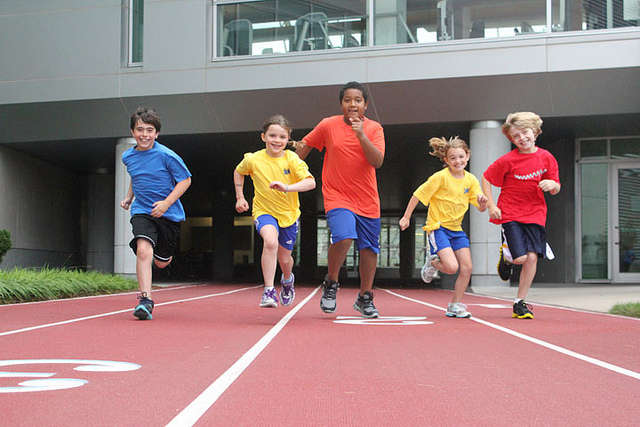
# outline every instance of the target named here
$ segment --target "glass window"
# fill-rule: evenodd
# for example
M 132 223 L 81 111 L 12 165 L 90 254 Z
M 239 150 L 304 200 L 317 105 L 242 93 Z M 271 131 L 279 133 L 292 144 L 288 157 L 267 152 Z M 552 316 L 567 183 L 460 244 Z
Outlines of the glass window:
M 580 141 L 580 159 L 591 158 L 607 158 L 607 140 L 602 139 L 600 140 L 584 140 Z
M 428 249 L 429 251 L 427 236 L 427 232 L 423 230 L 426 220 L 426 214 L 417 214 L 415 217 L 415 224 L 414 228 L 415 236 L 414 264 L 416 269 L 421 269 L 425 262 Z
M 581 191 L 581 206 L 582 254 L 581 265 L 582 279 L 608 279 L 608 192 L 607 188 L 608 180 L 608 165 L 604 163 L 594 163 L 592 164 L 582 164 L 580 169 Z
M 129 50 L 129 65 L 141 64 L 143 60 L 143 26 L 144 4 L 144 0 L 129 0 Z
M 317 223 L 317 266 L 328 266 L 328 250 L 330 242 L 329 241 L 330 235 L 326 219 L 324 218 L 318 218 Z
M 399 268 L 400 264 L 400 250 L 399 246 L 400 242 L 400 229 L 398 223 L 399 218 L 395 217 L 381 217 L 381 223 L 380 246 L 380 253 L 378 257 L 377 266 L 384 268 Z
M 635 26 L 638 26 L 640 18 L 640 3 L 636 0 L 575 0 L 571 1 L 563 0 L 553 0 L 552 5 L 552 27 L 553 31 L 577 31 Z
M 319 50 L 362 46 L 367 44 L 366 27 L 366 0 L 346 0 L 339 2 L 327 0 L 322 1 L 302 0 L 267 0 L 250 2 L 218 4 L 217 9 L 217 56 L 267 55 L 301 51 Z
M 444 40 L 479 38 L 511 37 L 529 33 L 546 32 L 546 0 L 518 0 L 514 1 L 494 0 L 477 1 L 449 0 L 432 0 L 428 1 L 410 0 L 374 0 L 375 14 L 374 39 L 376 45 L 383 45 L 403 43 L 428 43 Z
M 614 159 L 626 158 L 629 159 L 640 159 L 640 137 L 634 137 L 636 138 L 631 138 L 611 139 L 611 157 Z

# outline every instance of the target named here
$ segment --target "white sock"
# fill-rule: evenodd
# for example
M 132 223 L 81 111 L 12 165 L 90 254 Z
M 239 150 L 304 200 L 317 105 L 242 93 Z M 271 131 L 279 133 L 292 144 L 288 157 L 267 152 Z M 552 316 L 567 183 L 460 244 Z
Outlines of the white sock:
M 274 286 L 265 286 L 264 290 L 266 291 L 270 290 L 273 290 L 274 288 Z
M 516 304 L 524 299 L 520 298 L 515 298 L 514 300 L 514 304 Z

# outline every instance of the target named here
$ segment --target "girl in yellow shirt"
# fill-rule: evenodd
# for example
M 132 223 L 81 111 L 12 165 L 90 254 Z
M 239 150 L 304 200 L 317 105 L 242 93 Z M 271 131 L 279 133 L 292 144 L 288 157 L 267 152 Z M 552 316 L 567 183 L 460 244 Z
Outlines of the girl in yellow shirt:
M 253 153 L 246 153 L 234 172 L 234 181 L 236 196 L 236 212 L 241 213 L 250 209 L 243 192 L 245 175 L 251 176 L 254 187 L 252 214 L 257 230 L 264 242 L 261 260 L 265 288 L 260 303 L 260 307 L 277 307 L 279 299 L 274 287 L 276 267 L 278 262 L 282 271 L 281 281 L 280 302 L 285 306 L 291 304 L 295 297 L 292 250 L 294 246 L 298 230 L 298 219 L 300 215 L 298 192 L 313 190 L 316 185 L 315 180 L 309 172 L 308 167 L 293 151 L 285 150 L 289 141 L 291 128 L 287 120 L 281 115 L 275 115 L 264 122 L 261 138 L 266 148 Z
M 437 270 L 447 274 L 454 274 L 459 270 L 452 299 L 448 306 L 446 315 L 450 317 L 459 317 L 466 318 L 471 316 L 461 300 L 470 280 L 472 269 L 469 239 L 461 227 L 462 221 L 470 203 L 477 207 L 482 213 L 486 208 L 487 199 L 481 191 L 477 178 L 465 170 L 470 157 L 470 151 L 465 141 L 457 137 L 447 140 L 443 138 L 430 138 L 429 143 L 433 151 L 429 154 L 440 159 L 447 167 L 435 173 L 414 192 L 399 223 L 401 230 L 405 230 L 409 225 L 412 214 L 419 201 L 428 207 L 427 221 L 424 230 L 428 232 L 430 251 L 421 272 L 422 280 L 429 284 Z

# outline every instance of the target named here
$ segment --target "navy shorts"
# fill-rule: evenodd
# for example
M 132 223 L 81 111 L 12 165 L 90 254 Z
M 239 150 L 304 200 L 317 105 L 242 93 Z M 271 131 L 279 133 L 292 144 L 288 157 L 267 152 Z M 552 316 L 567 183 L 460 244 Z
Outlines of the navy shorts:
M 369 249 L 378 255 L 380 251 L 379 236 L 380 236 L 381 224 L 380 218 L 371 218 L 360 216 L 345 208 L 336 208 L 327 212 L 327 222 L 331 233 L 330 240 L 331 244 L 347 239 L 353 239 L 356 241 L 358 250 Z
M 149 241 L 152 245 L 154 252 L 154 258 L 164 262 L 170 261 L 176 250 L 180 232 L 180 223 L 163 218 L 156 218 L 146 214 L 136 214 L 131 217 L 130 222 L 132 225 L 133 238 L 129 245 L 137 256 L 137 240 L 141 238 Z
M 298 231 L 298 220 L 291 225 L 285 228 L 280 227 L 276 218 L 267 214 L 259 216 L 255 221 L 256 230 L 259 232 L 266 225 L 273 225 L 278 233 L 278 239 L 279 245 L 290 251 L 293 250 Z
M 451 247 L 454 252 L 460 249 L 470 247 L 469 239 L 464 231 L 454 231 L 441 227 L 440 228 L 432 231 L 428 234 L 428 236 L 430 247 L 430 253 L 434 255 L 441 250 Z
M 502 224 L 503 235 L 502 239 L 507 241 L 506 242 L 513 259 L 518 258 L 530 252 L 536 253 L 539 257 L 543 257 L 546 252 L 546 233 L 545 228 L 538 224 L 531 224 L 521 223 L 513 221 Z

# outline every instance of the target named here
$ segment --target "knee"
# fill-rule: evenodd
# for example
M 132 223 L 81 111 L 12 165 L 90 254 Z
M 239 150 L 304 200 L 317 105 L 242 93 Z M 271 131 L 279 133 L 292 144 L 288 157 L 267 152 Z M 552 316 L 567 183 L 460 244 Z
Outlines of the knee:
M 267 252 L 273 252 L 277 251 L 278 247 L 278 243 L 277 239 L 265 239 L 263 242 L 263 250 Z
M 172 261 L 172 257 L 170 257 L 168 261 L 161 261 L 157 259 L 154 259 L 154 262 L 155 266 L 161 269 L 163 269 L 168 266 L 171 262 Z
M 513 260 L 513 264 L 517 264 L 520 265 L 525 263 L 528 259 L 528 254 L 526 254 L 514 259 Z
M 148 260 L 150 261 L 153 256 L 153 248 L 151 244 L 147 241 L 143 239 L 138 239 L 136 246 L 136 255 L 138 259 L 144 260 Z
M 457 262 L 447 263 L 443 263 L 441 260 L 439 269 L 442 273 L 449 274 L 455 274 L 458 270 L 459 266 Z
M 460 274 L 465 275 L 470 275 L 472 272 L 472 264 L 470 263 L 462 263 L 464 264 L 460 264 Z

